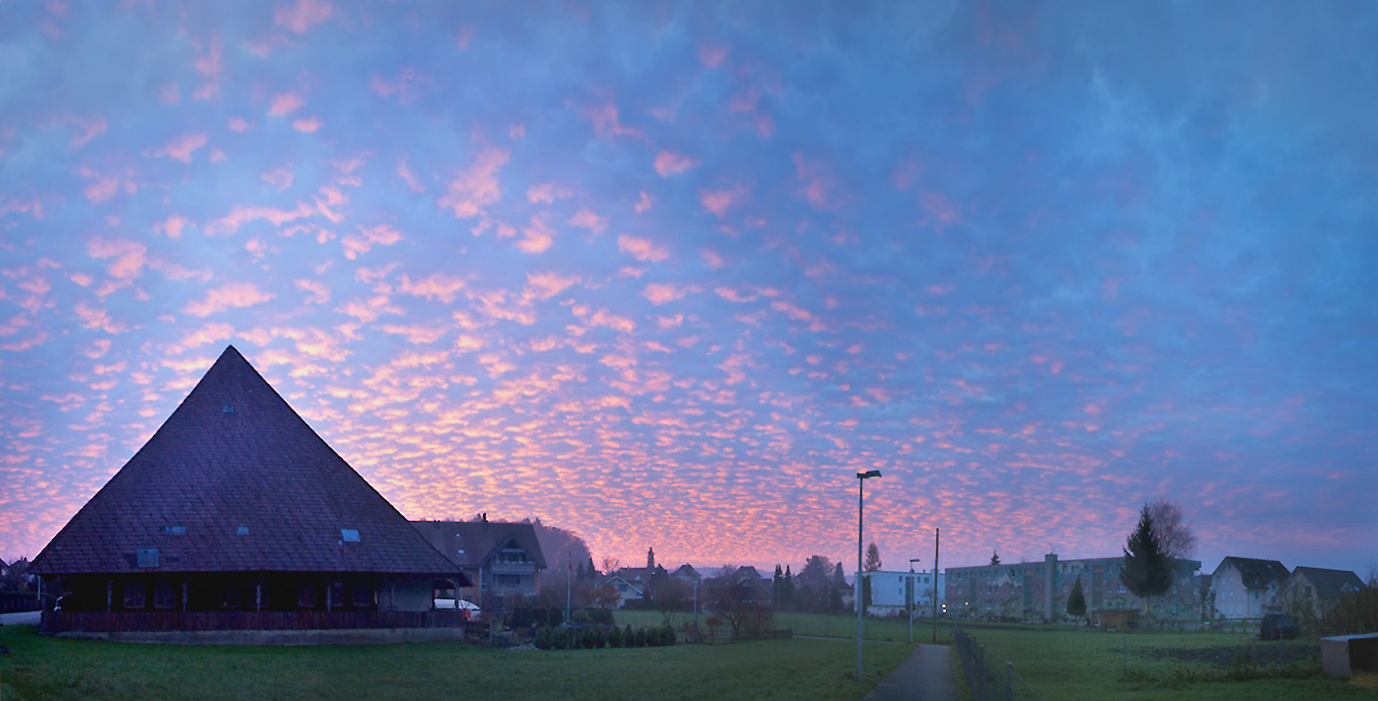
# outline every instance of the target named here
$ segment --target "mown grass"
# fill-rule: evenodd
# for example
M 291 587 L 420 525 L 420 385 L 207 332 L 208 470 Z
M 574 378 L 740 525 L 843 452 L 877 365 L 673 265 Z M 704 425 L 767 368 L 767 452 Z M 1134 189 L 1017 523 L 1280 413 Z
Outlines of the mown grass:
M 426 699 L 435 698 L 514 699 L 859 699 L 912 651 L 908 645 L 868 645 L 864 678 L 856 681 L 854 648 L 838 641 L 793 639 L 714 646 L 687 645 L 659 648 L 560 651 L 496 650 L 455 643 L 298 647 L 194 646 L 150 645 L 57 639 L 39 636 L 32 626 L 0 626 L 0 645 L 10 648 L 11 656 L 0 655 L 0 701 L 23 699 Z
M 1259 642 L 1238 633 L 1134 631 L 1127 633 L 1053 627 L 982 627 L 967 630 L 986 650 L 988 664 L 1003 666 L 1006 660 L 1013 662 L 1013 671 L 1045 699 L 1126 699 L 1265 699 L 1269 700 L 1374 698 L 1374 691 L 1359 678 L 1352 682 L 1325 677 L 1321 672 L 1319 643 L 1313 640 Z

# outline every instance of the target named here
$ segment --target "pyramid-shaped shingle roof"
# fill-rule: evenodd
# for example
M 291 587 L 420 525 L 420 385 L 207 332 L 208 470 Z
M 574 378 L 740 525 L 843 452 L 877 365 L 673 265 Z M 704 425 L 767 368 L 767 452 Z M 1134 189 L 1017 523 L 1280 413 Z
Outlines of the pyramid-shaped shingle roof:
M 319 437 L 233 346 L 229 346 L 165 423 L 53 539 L 35 560 L 33 572 L 47 574 L 143 572 L 352 572 L 460 576 L 458 568 L 429 544 L 410 523 Z M 151 567 L 150 550 L 156 548 L 157 567 Z

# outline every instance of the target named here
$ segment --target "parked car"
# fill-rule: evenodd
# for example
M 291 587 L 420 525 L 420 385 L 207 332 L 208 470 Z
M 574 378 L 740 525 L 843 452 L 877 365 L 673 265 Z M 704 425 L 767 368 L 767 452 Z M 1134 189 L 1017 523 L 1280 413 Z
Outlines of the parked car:
M 1268 613 L 1262 618 L 1258 640 L 1276 640 L 1297 638 L 1300 634 L 1300 629 L 1286 613 Z

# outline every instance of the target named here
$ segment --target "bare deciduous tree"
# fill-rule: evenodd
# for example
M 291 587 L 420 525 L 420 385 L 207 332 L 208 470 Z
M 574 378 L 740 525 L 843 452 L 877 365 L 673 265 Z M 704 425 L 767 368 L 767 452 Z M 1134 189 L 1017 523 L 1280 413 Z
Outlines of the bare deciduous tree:
M 1149 504 L 1148 511 L 1162 554 L 1173 560 L 1185 560 L 1195 553 L 1197 542 L 1190 523 L 1186 521 L 1179 504 L 1163 497 Z

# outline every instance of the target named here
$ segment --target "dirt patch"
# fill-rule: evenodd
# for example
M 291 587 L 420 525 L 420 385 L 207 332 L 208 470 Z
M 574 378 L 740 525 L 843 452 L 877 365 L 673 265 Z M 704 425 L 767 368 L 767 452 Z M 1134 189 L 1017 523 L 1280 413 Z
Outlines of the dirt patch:
M 1319 645 L 1264 643 L 1194 648 L 1152 648 L 1138 649 L 1138 653 L 1157 659 L 1174 659 L 1186 662 L 1204 662 L 1223 669 L 1245 665 L 1260 667 L 1283 666 L 1320 656 Z

